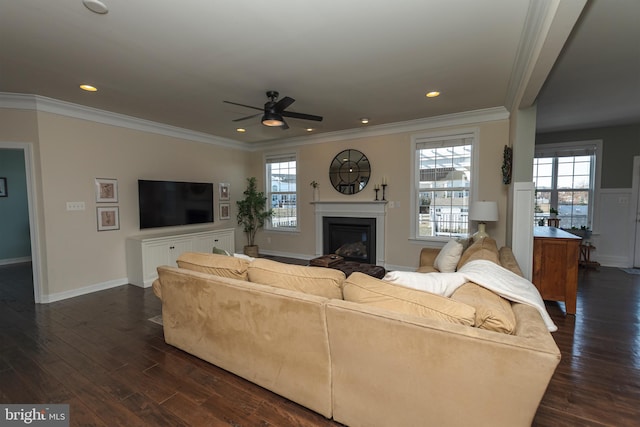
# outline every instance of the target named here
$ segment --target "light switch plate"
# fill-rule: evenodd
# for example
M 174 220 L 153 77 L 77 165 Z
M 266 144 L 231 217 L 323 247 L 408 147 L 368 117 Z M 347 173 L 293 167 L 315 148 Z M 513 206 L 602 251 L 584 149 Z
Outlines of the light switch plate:
M 77 202 L 68 202 L 66 203 L 66 207 L 67 211 L 81 211 L 85 210 L 85 202 L 81 201 Z

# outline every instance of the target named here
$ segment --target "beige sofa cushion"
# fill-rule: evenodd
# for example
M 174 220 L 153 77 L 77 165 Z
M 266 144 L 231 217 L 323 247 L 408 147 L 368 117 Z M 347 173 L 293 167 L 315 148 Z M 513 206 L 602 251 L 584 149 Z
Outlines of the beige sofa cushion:
M 451 299 L 462 302 L 471 306 L 475 307 L 475 326 L 479 328 L 509 334 L 513 334 L 516 328 L 516 319 L 510 302 L 495 293 L 472 282 L 468 282 L 456 290 L 452 295 Z
M 178 257 L 177 264 L 180 268 L 201 272 L 234 279 L 247 280 L 247 270 L 250 263 L 244 259 L 228 256 L 215 254 L 192 252 L 185 252 Z
M 499 254 L 496 241 L 490 237 L 486 237 L 474 243 L 467 249 L 463 252 L 458 263 L 457 268 L 458 270 L 467 263 L 471 261 L 481 259 L 491 261 L 499 265 L 500 265 Z
M 350 275 L 344 282 L 343 290 L 344 300 L 354 302 L 417 316 L 470 326 L 475 323 L 475 310 L 472 306 L 440 296 L 388 283 L 356 271 Z
M 265 259 L 257 259 L 251 263 L 248 269 L 248 277 L 251 282 L 268 285 L 280 288 L 299 291 L 328 298 L 342 299 L 342 286 L 346 275 L 341 271 L 329 268 L 305 266 L 287 264 Z

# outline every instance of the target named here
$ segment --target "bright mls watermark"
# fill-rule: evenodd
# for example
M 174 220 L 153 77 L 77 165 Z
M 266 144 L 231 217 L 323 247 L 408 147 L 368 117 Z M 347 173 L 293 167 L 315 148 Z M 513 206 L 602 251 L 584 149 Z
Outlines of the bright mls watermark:
M 49 427 L 69 427 L 69 404 L 0 404 L 0 427 L 28 426 Z

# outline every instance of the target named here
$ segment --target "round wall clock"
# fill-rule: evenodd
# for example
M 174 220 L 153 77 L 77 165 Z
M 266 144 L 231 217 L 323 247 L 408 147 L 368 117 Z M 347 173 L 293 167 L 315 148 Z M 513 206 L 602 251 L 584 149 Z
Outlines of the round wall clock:
M 331 163 L 329 173 L 331 182 L 334 188 L 339 192 L 343 194 L 355 194 L 364 189 L 368 182 L 370 177 L 371 169 L 368 158 L 359 150 L 351 149 L 347 149 L 335 156 Z

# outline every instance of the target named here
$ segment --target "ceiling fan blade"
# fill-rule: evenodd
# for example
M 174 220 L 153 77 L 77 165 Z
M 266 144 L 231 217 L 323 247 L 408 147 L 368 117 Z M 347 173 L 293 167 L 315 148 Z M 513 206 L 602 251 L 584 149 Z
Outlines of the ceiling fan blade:
M 282 130 L 286 130 L 289 129 L 289 126 L 284 119 L 282 119 L 283 125 L 281 127 Z
M 255 114 L 241 118 L 232 120 L 234 122 L 242 121 L 256 117 L 261 115 L 264 113 L 258 113 L 256 114 Z
M 295 102 L 295 99 L 291 98 L 287 96 L 278 101 L 273 107 L 274 111 L 277 112 L 282 112 L 288 107 Z
M 225 103 L 244 107 L 258 110 L 262 111 L 265 109 L 262 107 L 256 107 L 238 103 L 233 102 L 229 101 L 222 101 Z
M 283 111 L 281 114 L 282 116 L 300 119 L 318 121 L 322 121 L 323 117 L 319 116 L 301 113 L 299 113 L 288 111 Z

